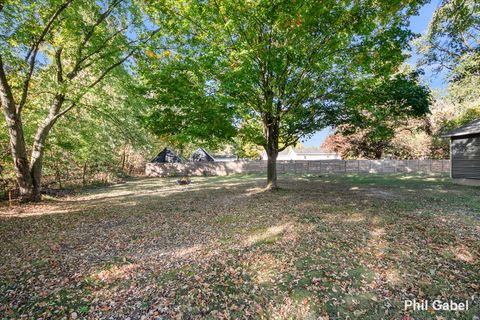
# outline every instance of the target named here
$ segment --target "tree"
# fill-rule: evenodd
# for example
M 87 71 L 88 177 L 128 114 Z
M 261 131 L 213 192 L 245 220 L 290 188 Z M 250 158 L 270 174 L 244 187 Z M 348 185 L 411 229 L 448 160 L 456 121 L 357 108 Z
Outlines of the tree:
M 417 49 L 423 58 L 419 63 L 433 67 L 436 72 L 443 72 L 449 82 L 444 95 L 437 97 L 436 105 L 432 120 L 435 124 L 432 138 L 434 147 L 437 151 L 433 150 L 435 154 L 439 153 L 448 157 L 449 141 L 441 135 L 480 116 L 480 3 L 474 0 L 444 0 L 439 4 L 429 24 L 427 32 L 420 38 L 417 44 Z
M 380 140 L 373 138 L 374 134 L 367 130 L 356 130 L 354 133 L 346 135 L 342 134 L 342 128 L 337 128 L 336 132 L 328 136 L 323 143 L 322 147 L 330 151 L 335 152 L 341 155 L 342 159 L 378 159 L 384 157 L 398 159 L 420 159 L 431 158 L 433 147 L 432 142 L 432 137 L 425 128 L 427 125 L 425 119 L 411 119 L 406 124 L 396 127 L 391 138 L 384 140 Z M 434 158 L 442 158 L 441 153 Z
M 143 155 L 147 157 L 151 156 L 152 149 L 158 152 L 158 147 L 153 136 L 148 134 L 141 126 L 140 119 L 145 104 L 143 98 L 130 74 L 121 68 L 116 71 L 115 77 L 110 78 L 108 82 L 93 89 L 88 95 L 88 102 L 84 101 L 81 108 L 75 108 L 58 120 L 57 126 L 53 127 L 49 136 L 49 142 L 46 146 L 43 170 L 45 176 L 55 175 L 57 183 L 61 184 L 62 180 L 86 184 L 91 180 L 115 180 L 121 176 L 130 173 L 134 164 L 138 167 L 134 158 Z M 28 123 L 32 122 L 30 113 L 26 119 Z M 144 159 L 139 166 L 143 167 Z M 27 125 L 25 130 L 31 130 Z
M 102 83 L 105 78 L 115 73 L 117 68 L 130 60 L 139 49 L 141 44 L 146 42 L 156 34 L 159 30 L 149 30 L 144 26 L 141 8 L 137 2 L 118 0 L 104 1 L 43 0 L 39 1 L 7 1 L 0 9 L 0 22 L 2 33 L 0 40 L 0 95 L 1 107 L 8 127 L 12 157 L 22 200 L 40 201 L 40 193 L 43 161 L 47 139 L 51 130 L 59 119 L 71 110 L 84 105 L 90 92 Z M 40 106 L 44 113 L 43 119 L 37 123 L 29 158 L 24 129 L 23 116 L 39 105 L 35 102 L 42 102 Z
M 451 77 L 466 64 L 470 64 L 476 60 L 475 64 L 470 66 L 470 71 L 478 76 L 480 69 L 478 65 L 479 57 L 480 27 L 480 3 L 475 0 L 443 0 L 434 12 L 432 19 L 429 24 L 427 31 L 418 41 L 418 46 L 419 52 L 423 54 L 424 64 L 429 64 L 435 67 L 439 70 L 446 69 L 450 72 Z
M 449 82 L 445 98 L 451 103 L 457 105 L 459 116 L 472 108 L 478 108 L 480 101 L 480 52 L 480 2 L 473 0 L 443 0 L 436 10 L 429 24 L 427 32 L 417 42 L 418 50 L 423 56 L 421 64 L 432 66 L 438 71 L 444 71 Z
M 401 154 L 398 149 L 392 148 L 392 141 L 399 132 L 398 128 L 405 128 L 414 119 L 424 118 L 428 113 L 431 99 L 429 89 L 420 83 L 418 72 L 401 72 L 386 79 L 362 79 L 352 82 L 346 98 L 342 117 L 337 117 L 334 113 L 331 120 L 337 126 L 336 134 L 351 137 L 343 139 L 330 139 L 325 146 L 329 147 L 338 152 L 335 148 L 340 148 L 344 157 L 361 157 L 371 159 L 379 159 L 384 155 L 386 150 L 390 149 L 390 155 L 397 155 Z M 340 141 L 346 143 L 342 146 L 337 146 Z
M 208 82 L 217 84 L 214 91 L 236 109 L 237 126 L 251 142 L 263 146 L 268 155 L 267 183 L 269 188 L 277 189 L 276 161 L 278 153 L 300 139 L 330 124 L 327 114 L 341 116 L 346 90 L 352 78 L 384 77 L 390 75 L 405 58 L 402 50 L 406 48 L 412 35 L 407 29 L 409 15 L 414 14 L 422 1 L 323 1 L 320 6 L 318 2 L 305 0 L 291 1 L 251 1 L 215 0 L 208 3 L 199 0 L 171 1 L 162 1 L 161 9 L 153 4 L 150 11 L 152 21 L 162 21 L 167 14 L 175 18 L 170 24 L 176 35 L 174 42 L 182 44 L 173 56 L 180 60 L 193 57 L 211 72 Z
M 143 125 L 153 133 L 177 147 L 183 153 L 185 148 L 193 147 L 193 151 L 200 146 L 216 149 L 220 144 L 231 141 L 236 134 L 236 130 L 233 124 L 234 110 L 218 97 L 210 92 L 215 84 L 208 82 L 205 70 L 201 71 L 202 65 L 187 58 L 185 61 L 179 61 L 174 57 L 169 60 L 169 50 L 159 55 L 150 53 L 138 69 L 142 77 L 147 97 L 148 109 L 143 116 Z

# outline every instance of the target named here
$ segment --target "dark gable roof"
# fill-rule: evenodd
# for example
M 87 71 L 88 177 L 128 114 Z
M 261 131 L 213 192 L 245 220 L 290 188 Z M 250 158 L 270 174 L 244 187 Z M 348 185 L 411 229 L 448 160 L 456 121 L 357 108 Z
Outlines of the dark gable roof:
M 477 119 L 465 125 L 450 132 L 445 135 L 445 137 L 453 137 L 469 135 L 476 134 L 480 134 L 480 119 Z
M 155 163 L 178 163 L 182 162 L 182 159 L 178 156 L 171 150 L 165 148 L 150 162 Z
M 191 161 L 198 162 L 211 161 L 215 161 L 215 160 L 205 149 L 201 148 L 199 148 L 193 153 L 191 157 Z

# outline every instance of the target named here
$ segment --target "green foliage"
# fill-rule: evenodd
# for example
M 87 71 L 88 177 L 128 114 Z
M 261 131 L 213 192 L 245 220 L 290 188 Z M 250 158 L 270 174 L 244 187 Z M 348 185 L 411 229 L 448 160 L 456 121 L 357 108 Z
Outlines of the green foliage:
M 441 2 L 434 14 L 427 32 L 420 40 L 418 44 L 419 52 L 423 54 L 423 63 L 433 66 L 447 74 L 449 82 L 445 99 L 450 103 L 457 104 L 459 117 L 470 108 L 478 108 L 480 104 L 480 90 L 478 90 L 480 83 L 480 28 L 480 4 L 474 0 L 458 0 L 446 1 Z
M 47 156 L 45 160 L 45 175 L 54 175 L 58 169 L 63 177 L 70 171 L 70 180 L 81 173 L 86 165 L 87 179 L 94 178 L 95 174 L 102 173 L 122 174 L 143 167 L 143 162 L 158 150 L 152 150 L 158 145 L 150 134 L 142 128 L 139 118 L 142 111 L 143 100 L 139 94 L 138 89 L 129 75 L 125 74 L 111 79 L 107 85 L 96 88 L 88 97 L 89 102 L 82 104 L 82 108 L 74 109 L 59 121 L 58 126 L 53 128 L 47 147 Z M 140 157 L 141 161 L 137 163 L 134 157 Z
M 205 5 L 202 1 L 164 1 L 160 4 L 152 3 L 149 10 L 152 20 L 159 24 L 169 19 L 174 38 L 165 41 L 178 44 L 172 56 L 183 65 L 190 65 L 189 70 L 200 70 L 205 74 L 201 84 L 215 83 L 213 94 L 229 107 L 234 106 L 236 113 L 236 124 L 242 137 L 253 143 L 267 147 L 268 141 L 267 129 L 279 125 L 274 134 L 278 140 L 276 148 L 284 148 L 330 124 L 326 112 L 340 116 L 343 104 L 345 86 L 352 78 L 376 76 L 386 76 L 392 73 L 405 58 L 403 52 L 413 35 L 407 29 L 409 15 L 415 13 L 421 1 L 396 2 L 386 1 L 375 2 L 365 1 L 352 3 L 328 1 L 321 6 L 311 1 L 281 2 L 277 1 L 243 2 L 224 0 Z M 183 117 L 178 108 L 171 112 L 171 117 Z M 192 104 L 176 106 L 191 113 Z M 161 51 L 155 51 L 155 56 L 161 56 Z M 201 109 L 203 104 L 192 106 Z
M 480 24 L 480 4 L 475 0 L 442 0 L 435 12 L 430 23 L 427 31 L 423 37 L 419 41 L 419 51 L 424 54 L 425 63 L 434 65 L 440 69 L 445 68 L 454 74 L 458 71 L 458 67 L 467 59 L 474 58 L 478 61 L 478 47 L 480 39 L 480 31 L 478 27 Z M 478 71 L 478 67 L 474 67 Z
M 478 1 L 472 0 L 457 0 L 449 1 L 445 0 L 441 2 L 434 14 L 427 31 L 419 41 L 418 48 L 423 57 L 422 63 L 428 65 L 445 74 L 449 81 L 444 95 L 437 98 L 437 109 L 429 121 L 434 125 L 432 139 L 432 153 L 434 157 L 440 152 L 443 157 L 448 157 L 449 144 L 448 139 L 441 138 L 443 134 L 480 117 L 480 53 L 479 49 L 480 39 L 480 5 Z
M 66 177 L 87 167 L 89 172 L 116 172 L 125 166 L 125 152 L 137 155 L 150 153 L 151 136 L 142 129 L 138 120 L 143 112 L 144 98 L 131 69 L 135 53 L 153 37 L 158 34 L 145 26 L 143 4 L 137 1 L 77 1 L 42 0 L 37 1 L 7 1 L 0 9 L 0 57 L 3 63 L 6 78 L 11 88 L 15 106 L 15 117 L 23 120 L 20 124 L 25 135 L 24 143 L 26 151 L 33 152 L 35 142 L 45 155 L 44 169 L 48 175 L 60 174 Z M 10 153 L 5 118 L 0 120 L 2 128 L 0 135 L 1 147 L 1 163 L 7 176 L 14 172 Z M 40 132 L 45 133 L 45 138 L 38 138 Z
M 148 91 L 148 109 L 143 116 L 143 125 L 152 132 L 182 149 L 188 144 L 194 144 L 217 149 L 220 143 L 230 141 L 236 133 L 233 123 L 233 109 L 213 93 L 215 89 L 215 83 L 209 81 L 201 71 L 201 65 L 193 60 L 182 61 L 166 59 L 154 62 L 153 58 L 147 57 L 140 71 L 145 81 L 145 86 Z
M 408 121 L 425 117 L 428 113 L 431 99 L 429 89 L 420 83 L 416 72 L 400 73 L 387 79 L 383 78 L 366 81 L 362 80 L 355 82 L 350 90 L 346 90 L 346 107 L 343 116 L 339 118 L 335 112 L 331 121 L 337 124 L 337 134 L 345 137 L 339 141 L 329 141 L 326 146 L 328 147 L 330 142 L 335 142 L 331 147 L 335 150 L 337 143 L 340 150 L 336 150 L 348 158 L 354 157 L 377 158 L 384 156 L 387 149 L 394 150 L 389 154 L 403 157 L 392 146 L 392 142 L 401 127 L 406 125 Z
M 445 119 L 443 123 L 442 124 L 442 132 L 445 133 L 452 130 L 462 126 L 474 120 L 476 120 L 480 118 L 480 107 L 476 108 L 472 108 L 465 111 L 465 112 L 458 116 L 452 119 Z

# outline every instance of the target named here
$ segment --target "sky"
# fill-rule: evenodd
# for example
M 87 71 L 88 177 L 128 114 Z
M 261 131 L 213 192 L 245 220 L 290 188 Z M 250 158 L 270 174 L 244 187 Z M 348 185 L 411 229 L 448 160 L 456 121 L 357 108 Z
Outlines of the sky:
M 438 5 L 440 4 L 441 0 L 431 0 L 431 2 L 423 6 L 419 11 L 419 15 L 410 17 L 410 28 L 414 33 L 422 34 L 427 28 L 433 14 Z M 422 81 L 429 85 L 433 90 L 443 90 L 446 84 L 444 77 L 440 74 L 435 74 L 430 70 L 424 68 L 425 73 L 422 77 Z M 317 132 L 310 138 L 301 142 L 302 145 L 312 147 L 319 147 L 332 130 L 332 128 L 328 128 Z M 419 57 L 412 51 L 412 56 L 408 62 L 413 65 L 415 65 Z

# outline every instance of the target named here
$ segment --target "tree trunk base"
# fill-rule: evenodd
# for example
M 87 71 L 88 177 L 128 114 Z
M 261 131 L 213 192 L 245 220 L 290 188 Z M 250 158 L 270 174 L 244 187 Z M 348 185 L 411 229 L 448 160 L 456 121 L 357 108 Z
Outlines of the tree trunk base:
M 273 192 L 281 190 L 283 188 L 281 188 L 275 183 L 276 184 L 271 183 L 267 183 L 267 185 L 265 189 L 267 191 L 271 191 Z
M 42 197 L 40 193 L 36 193 L 32 192 L 33 193 L 20 194 L 18 198 L 18 201 L 21 203 L 27 203 L 36 202 L 40 202 Z

